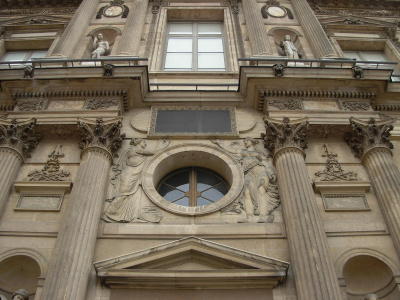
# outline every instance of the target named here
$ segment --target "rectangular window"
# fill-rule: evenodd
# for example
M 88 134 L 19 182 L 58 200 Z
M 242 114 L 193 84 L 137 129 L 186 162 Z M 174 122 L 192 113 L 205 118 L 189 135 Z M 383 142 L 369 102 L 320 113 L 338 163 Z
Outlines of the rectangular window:
M 165 64 L 164 66 L 165 70 L 200 71 L 205 71 L 210 70 L 221 71 L 225 70 L 224 40 L 223 31 L 223 26 L 221 22 L 172 22 L 168 24 L 166 44 Z
M 17 61 L 29 61 L 32 59 L 45 57 L 47 53 L 47 50 L 25 50 L 23 51 L 8 51 L 2 56 L 1 60 L 2 62 Z

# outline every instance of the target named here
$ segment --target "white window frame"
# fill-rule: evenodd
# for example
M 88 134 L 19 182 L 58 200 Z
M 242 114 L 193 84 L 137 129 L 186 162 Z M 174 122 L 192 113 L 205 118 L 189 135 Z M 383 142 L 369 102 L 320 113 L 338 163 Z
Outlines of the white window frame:
M 163 58 L 163 69 L 166 71 L 227 71 L 227 60 L 225 36 L 224 22 L 220 21 L 172 21 L 167 23 L 166 37 L 165 42 Z M 192 65 L 191 69 L 187 68 L 165 68 L 166 64 L 168 43 L 170 38 L 192 38 Z M 204 38 L 221 38 L 222 42 L 223 50 L 222 52 L 224 61 L 224 68 L 203 68 L 199 69 L 198 64 L 198 40 Z M 219 24 L 221 29 L 221 34 L 198 34 L 198 25 L 201 24 Z M 170 28 L 171 24 L 178 24 L 176 23 L 187 24 L 192 24 L 192 34 L 170 34 Z M 213 53 L 221 53 L 219 52 L 210 52 Z

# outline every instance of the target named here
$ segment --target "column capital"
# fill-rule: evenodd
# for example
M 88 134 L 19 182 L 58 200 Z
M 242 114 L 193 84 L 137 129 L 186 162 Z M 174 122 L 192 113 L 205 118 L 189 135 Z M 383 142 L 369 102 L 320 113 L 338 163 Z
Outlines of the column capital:
M 30 157 L 30 151 L 37 146 L 39 138 L 38 134 L 36 132 L 36 120 L 35 118 L 25 121 L 18 122 L 14 117 L 11 121 L 4 120 L 0 120 L 0 147 L 9 148 L 13 150 L 19 154 L 21 162 L 26 157 Z
M 270 118 L 265 116 L 264 121 L 267 134 L 262 134 L 264 141 L 265 147 L 269 149 L 273 154 L 275 158 L 277 154 L 281 150 L 285 148 L 293 148 L 297 149 L 304 154 L 303 150 L 307 148 L 306 135 L 303 130 L 308 129 L 308 118 L 304 118 L 291 121 L 288 117 L 284 117 L 282 121 Z
M 363 160 L 372 150 L 377 149 L 381 149 L 383 148 L 388 150 L 393 149 L 393 146 L 389 139 L 390 132 L 393 128 L 393 119 L 377 120 L 371 117 L 368 121 L 364 121 L 351 117 L 350 121 L 352 132 L 346 136 L 346 140 L 349 144 L 350 148 L 356 152 L 356 156 Z
M 81 132 L 81 143 L 79 143 L 79 146 L 82 151 L 81 157 L 87 150 L 99 150 L 104 152 L 108 155 L 110 160 L 112 161 L 112 152 L 120 148 L 125 134 L 120 134 L 120 129 L 122 126 L 122 117 L 117 118 L 106 121 L 104 121 L 102 117 L 98 117 L 95 121 L 87 119 L 82 118 L 78 118 L 78 127 Z

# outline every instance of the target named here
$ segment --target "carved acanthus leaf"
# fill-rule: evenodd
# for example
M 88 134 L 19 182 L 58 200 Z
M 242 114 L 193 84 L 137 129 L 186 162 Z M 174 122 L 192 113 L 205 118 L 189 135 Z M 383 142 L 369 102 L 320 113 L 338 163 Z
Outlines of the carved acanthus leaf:
M 36 123 L 36 119 L 34 118 L 27 121 L 19 122 L 15 119 L 8 121 L 0 120 L 0 146 L 12 148 L 20 153 L 24 157 L 30 157 L 29 153 L 31 149 L 35 148 L 38 142 L 38 136 L 35 129 Z
M 82 142 L 78 145 L 83 150 L 89 147 L 98 147 L 103 148 L 110 152 L 114 151 L 120 148 L 122 141 L 126 134 L 120 134 L 120 129 L 122 126 L 121 118 L 117 118 L 106 122 L 101 118 L 97 118 L 95 122 L 81 118 L 79 118 L 78 127 L 81 131 L 81 138 Z
M 95 110 L 102 109 L 106 109 L 113 106 L 117 106 L 119 102 L 117 101 L 119 100 L 105 99 L 90 99 L 85 102 L 84 108 L 86 109 Z
M 37 101 L 23 101 L 19 102 L 17 106 L 20 112 L 21 111 L 34 111 L 43 110 L 45 107 L 47 103 L 48 102 L 44 100 L 41 100 Z
M 393 149 L 393 146 L 389 139 L 390 135 L 390 132 L 393 128 L 393 124 L 392 126 L 393 119 L 379 120 L 373 119 L 375 118 L 370 118 L 368 122 L 363 121 L 352 117 L 350 121 L 352 132 L 346 136 L 346 139 L 352 149 L 356 152 L 356 156 L 361 158 L 363 155 L 371 149 L 377 147 L 385 147 L 389 149 Z
M 28 175 L 30 181 L 65 181 L 69 180 L 70 173 L 62 170 L 60 172 L 60 168 L 59 161 L 56 155 L 52 155 L 50 159 L 49 159 L 44 167 L 41 171 L 35 171 L 29 174 Z
M 366 102 L 361 102 L 345 101 L 341 101 L 341 106 L 342 106 L 344 110 L 353 111 L 365 111 L 370 110 L 371 106 L 370 103 Z
M 297 99 L 293 99 L 289 100 L 268 100 L 268 106 L 273 106 L 278 108 L 281 110 L 301 110 L 303 109 L 301 100 Z
M 295 147 L 303 149 L 303 150 L 307 148 L 306 135 L 303 131 L 308 128 L 308 118 L 301 119 L 292 121 L 288 118 L 284 116 L 283 121 L 276 120 L 266 117 L 264 117 L 265 126 L 267 134 L 262 134 L 263 140 L 264 138 L 265 147 L 275 154 L 279 150 L 285 147 Z

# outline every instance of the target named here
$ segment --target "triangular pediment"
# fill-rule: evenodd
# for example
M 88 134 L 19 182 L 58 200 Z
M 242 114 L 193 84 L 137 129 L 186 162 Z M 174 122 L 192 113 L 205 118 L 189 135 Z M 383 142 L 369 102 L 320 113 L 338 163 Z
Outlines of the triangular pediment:
M 398 20 L 394 19 L 393 20 L 389 19 L 383 20 L 379 19 L 360 16 L 354 15 L 348 14 L 350 15 L 338 16 L 333 16 L 323 17 L 319 18 L 319 22 L 323 25 L 330 26 L 346 26 L 346 25 L 350 28 L 356 29 L 357 26 L 362 26 L 367 27 L 365 26 L 382 27 L 391 27 L 396 26 Z
M 32 16 L 27 16 L 14 18 L 1 22 L 2 27 L 3 26 L 30 26 L 31 29 L 33 27 L 31 26 L 40 25 L 66 25 L 70 20 L 70 18 L 63 17 L 59 16 L 39 15 L 34 15 Z
M 107 286 L 113 288 L 152 288 L 156 287 L 173 288 L 180 286 L 187 288 L 238 288 L 238 279 L 245 288 L 273 288 L 285 279 L 289 264 L 285 262 L 247 252 L 195 237 L 187 238 L 129 254 L 94 263 L 98 278 Z

